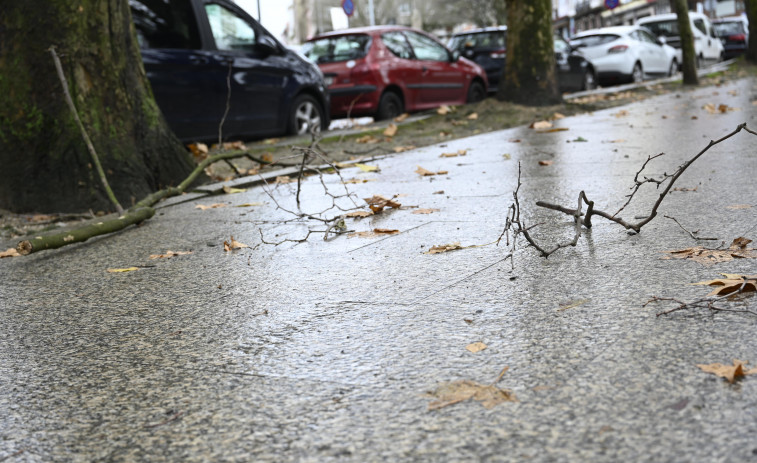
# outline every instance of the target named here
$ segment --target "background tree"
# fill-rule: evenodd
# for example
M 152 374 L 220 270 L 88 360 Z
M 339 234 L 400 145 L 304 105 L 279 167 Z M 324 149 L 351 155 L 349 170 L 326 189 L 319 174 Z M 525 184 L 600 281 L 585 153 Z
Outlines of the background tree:
M 499 99 L 532 105 L 554 104 L 561 101 L 556 82 L 553 32 L 551 12 L 552 0 L 506 0 L 507 20 L 508 29 L 507 38 L 507 53 L 505 69 L 498 92 Z
M 674 5 L 677 16 L 677 21 L 680 40 L 682 51 L 682 61 L 683 81 L 684 85 L 698 85 L 698 79 L 696 65 L 696 56 L 693 35 L 689 18 L 687 0 L 674 0 Z
M 94 0 L 86 2 L 71 2 L 67 0 L 6 1 L 0 19 L 0 93 L 3 97 L 0 116 L 0 207 L 18 212 L 32 211 L 43 212 L 58 211 L 113 210 L 96 173 L 89 154 L 63 96 L 63 90 L 48 49 L 53 44 L 61 58 L 71 94 L 83 122 L 89 133 L 116 196 L 124 207 L 163 186 L 179 183 L 191 170 L 193 161 L 167 126 L 153 98 L 142 64 L 127 0 Z
M 746 56 L 748 60 L 754 63 L 757 63 L 757 0 L 745 0 L 745 7 L 749 24 L 749 36 Z

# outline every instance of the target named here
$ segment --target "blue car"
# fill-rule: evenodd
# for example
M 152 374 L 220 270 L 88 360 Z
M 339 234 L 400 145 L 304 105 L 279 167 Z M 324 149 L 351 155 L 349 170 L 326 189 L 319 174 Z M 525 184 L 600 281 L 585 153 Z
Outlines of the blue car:
M 321 72 L 317 66 L 284 47 L 256 21 L 235 4 L 227 0 L 129 0 L 145 69 L 156 100 L 171 129 L 183 141 L 218 140 L 221 120 L 223 138 L 258 138 L 287 134 L 301 134 L 328 128 L 330 103 Z

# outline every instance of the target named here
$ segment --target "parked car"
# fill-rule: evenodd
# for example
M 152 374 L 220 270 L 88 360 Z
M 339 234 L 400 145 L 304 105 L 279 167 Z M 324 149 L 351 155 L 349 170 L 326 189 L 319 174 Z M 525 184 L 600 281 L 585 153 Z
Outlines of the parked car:
M 724 58 L 729 59 L 745 53 L 747 51 L 749 34 L 748 20 L 742 16 L 736 16 L 717 19 L 713 21 L 713 28 L 723 44 L 724 48 Z
M 453 105 L 479 101 L 485 97 L 488 83 L 485 72 L 476 64 L 452 52 L 430 35 L 410 28 L 398 26 L 377 26 L 342 30 L 321 35 L 308 40 L 300 50 L 303 54 L 318 64 L 325 76 L 331 98 L 331 116 L 336 117 L 370 115 L 380 119 L 392 118 L 403 113 L 433 108 L 442 105 Z
M 678 62 L 673 48 L 663 43 L 644 27 L 636 26 L 615 26 L 585 31 L 578 34 L 571 39 L 571 44 L 575 47 L 580 49 L 584 57 L 591 61 L 595 68 L 599 82 L 641 82 L 648 76 L 660 76 L 671 75 L 678 70 Z
M 182 141 L 218 139 L 219 123 L 224 120 L 222 131 L 224 137 L 261 137 L 292 133 L 304 134 L 314 128 L 325 129 L 329 126 L 329 99 L 320 70 L 310 62 L 285 48 L 257 22 L 230 0 L 129 0 L 145 69 L 157 102 L 171 129 Z
M 717 36 L 708 18 L 704 14 L 693 12 L 688 12 L 694 41 L 695 53 L 698 67 L 717 62 L 723 59 L 724 55 L 723 45 Z M 667 14 L 651 16 L 639 19 L 638 25 L 646 27 L 659 37 L 664 37 L 667 44 L 673 46 L 676 50 L 677 63 L 682 64 L 682 53 L 676 13 Z
M 505 66 L 506 56 L 506 46 L 507 26 L 499 26 L 498 27 L 477 29 L 455 34 L 450 38 L 448 45 L 450 49 L 475 62 L 485 69 L 489 82 L 489 92 L 496 92 Z M 594 89 L 597 83 L 595 71 L 593 65 L 563 39 L 555 35 L 554 40 L 558 86 L 562 92 Z

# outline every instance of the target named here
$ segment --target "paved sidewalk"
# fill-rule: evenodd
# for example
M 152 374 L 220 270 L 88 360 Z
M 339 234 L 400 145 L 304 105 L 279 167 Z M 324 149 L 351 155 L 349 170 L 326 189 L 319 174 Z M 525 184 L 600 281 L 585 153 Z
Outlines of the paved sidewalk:
M 413 207 L 346 222 L 356 233 L 379 228 L 400 230 L 398 234 L 367 238 L 342 236 L 327 242 L 316 233 L 304 244 L 261 245 L 261 231 L 267 241 L 300 238 L 322 224 L 293 221 L 260 186 L 238 194 L 198 198 L 163 208 L 143 226 L 54 251 L 0 261 L 0 462 L 97 461 L 757 461 L 757 375 L 731 385 L 695 365 L 743 359 L 757 364 L 757 316 L 689 311 L 657 319 L 656 312 L 670 306 L 642 306 L 653 294 L 694 300 L 709 290 L 689 283 L 716 278 L 719 273 L 757 274 L 754 260 L 739 259 L 706 267 L 691 261 L 661 260 L 663 251 L 698 245 L 672 221 L 659 216 L 635 236 L 599 218 L 577 245 L 545 259 L 521 245 L 511 268 L 504 246 L 487 245 L 432 255 L 423 252 L 441 244 L 483 245 L 499 238 L 522 162 L 521 204 L 527 224 L 541 224 L 532 233 L 550 243 L 573 236 L 569 217 L 535 207 L 537 199 L 572 207 L 581 189 L 601 208 L 614 211 L 624 202 L 635 173 L 650 154 L 667 153 L 648 168 L 651 175 L 669 171 L 744 121 L 757 129 L 754 80 L 740 80 L 722 87 L 708 87 L 554 122 L 568 131 L 541 133 L 521 127 L 424 148 L 378 161 L 378 174 L 345 168 L 341 176 L 369 181 L 345 186 L 359 198 L 396 195 L 402 205 L 439 210 L 430 214 L 413 214 Z M 729 242 L 739 236 L 756 238 L 757 208 L 727 209 L 735 204 L 757 205 L 755 137 L 742 133 L 714 148 L 688 169 L 676 186 L 693 190 L 672 192 L 661 209 L 689 229 Z M 430 411 L 431 392 L 444 383 L 463 379 L 490 384 L 508 366 L 497 387 L 510 389 L 518 399 L 487 409 L 473 400 Z M 303 184 L 301 209 L 312 214 L 332 205 L 317 175 Z M 644 189 L 623 213 L 626 218 L 647 214 L 659 192 Z M 294 184 L 271 184 L 270 192 L 281 207 L 295 211 Z M 225 253 L 222 243 L 232 236 L 251 247 Z M 323 178 L 333 195 L 345 190 L 335 174 Z M 162 260 L 148 258 L 169 249 L 193 253 Z M 712 115 L 702 107 L 708 103 L 737 109 Z M 448 174 L 423 177 L 414 172 L 419 167 Z M 136 272 L 108 273 L 106 269 L 142 266 Z M 476 354 L 465 349 L 474 341 L 488 346 Z M 195 206 L 224 202 L 229 207 L 201 210 Z M 465 157 L 440 158 L 440 154 L 468 150 Z

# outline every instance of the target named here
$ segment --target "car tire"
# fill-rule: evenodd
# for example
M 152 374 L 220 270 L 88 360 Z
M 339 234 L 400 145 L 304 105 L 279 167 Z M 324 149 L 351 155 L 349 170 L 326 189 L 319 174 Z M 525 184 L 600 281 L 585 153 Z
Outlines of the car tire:
M 391 119 L 400 115 L 404 112 L 404 106 L 402 100 L 395 92 L 387 91 L 381 96 L 376 115 L 376 120 L 382 120 Z
M 582 80 L 582 86 L 581 90 L 585 91 L 597 89 L 597 81 L 593 70 L 589 68 L 585 70 Z
M 670 77 L 674 75 L 678 70 L 678 64 L 676 59 L 673 59 L 669 68 L 668 75 L 668 77 Z
M 477 81 L 473 81 L 470 85 L 468 91 L 466 99 L 466 103 L 470 104 L 480 102 L 486 97 L 486 93 L 484 88 L 482 84 Z
M 643 82 L 644 78 L 644 75 L 643 70 L 641 65 L 638 61 L 634 66 L 634 67 L 631 74 L 631 79 L 632 83 L 639 83 Z
M 289 117 L 288 134 L 301 135 L 309 134 L 314 127 L 316 131 L 320 131 L 324 122 L 324 114 L 320 104 L 312 96 L 305 94 L 301 94 L 296 97 L 291 106 Z

